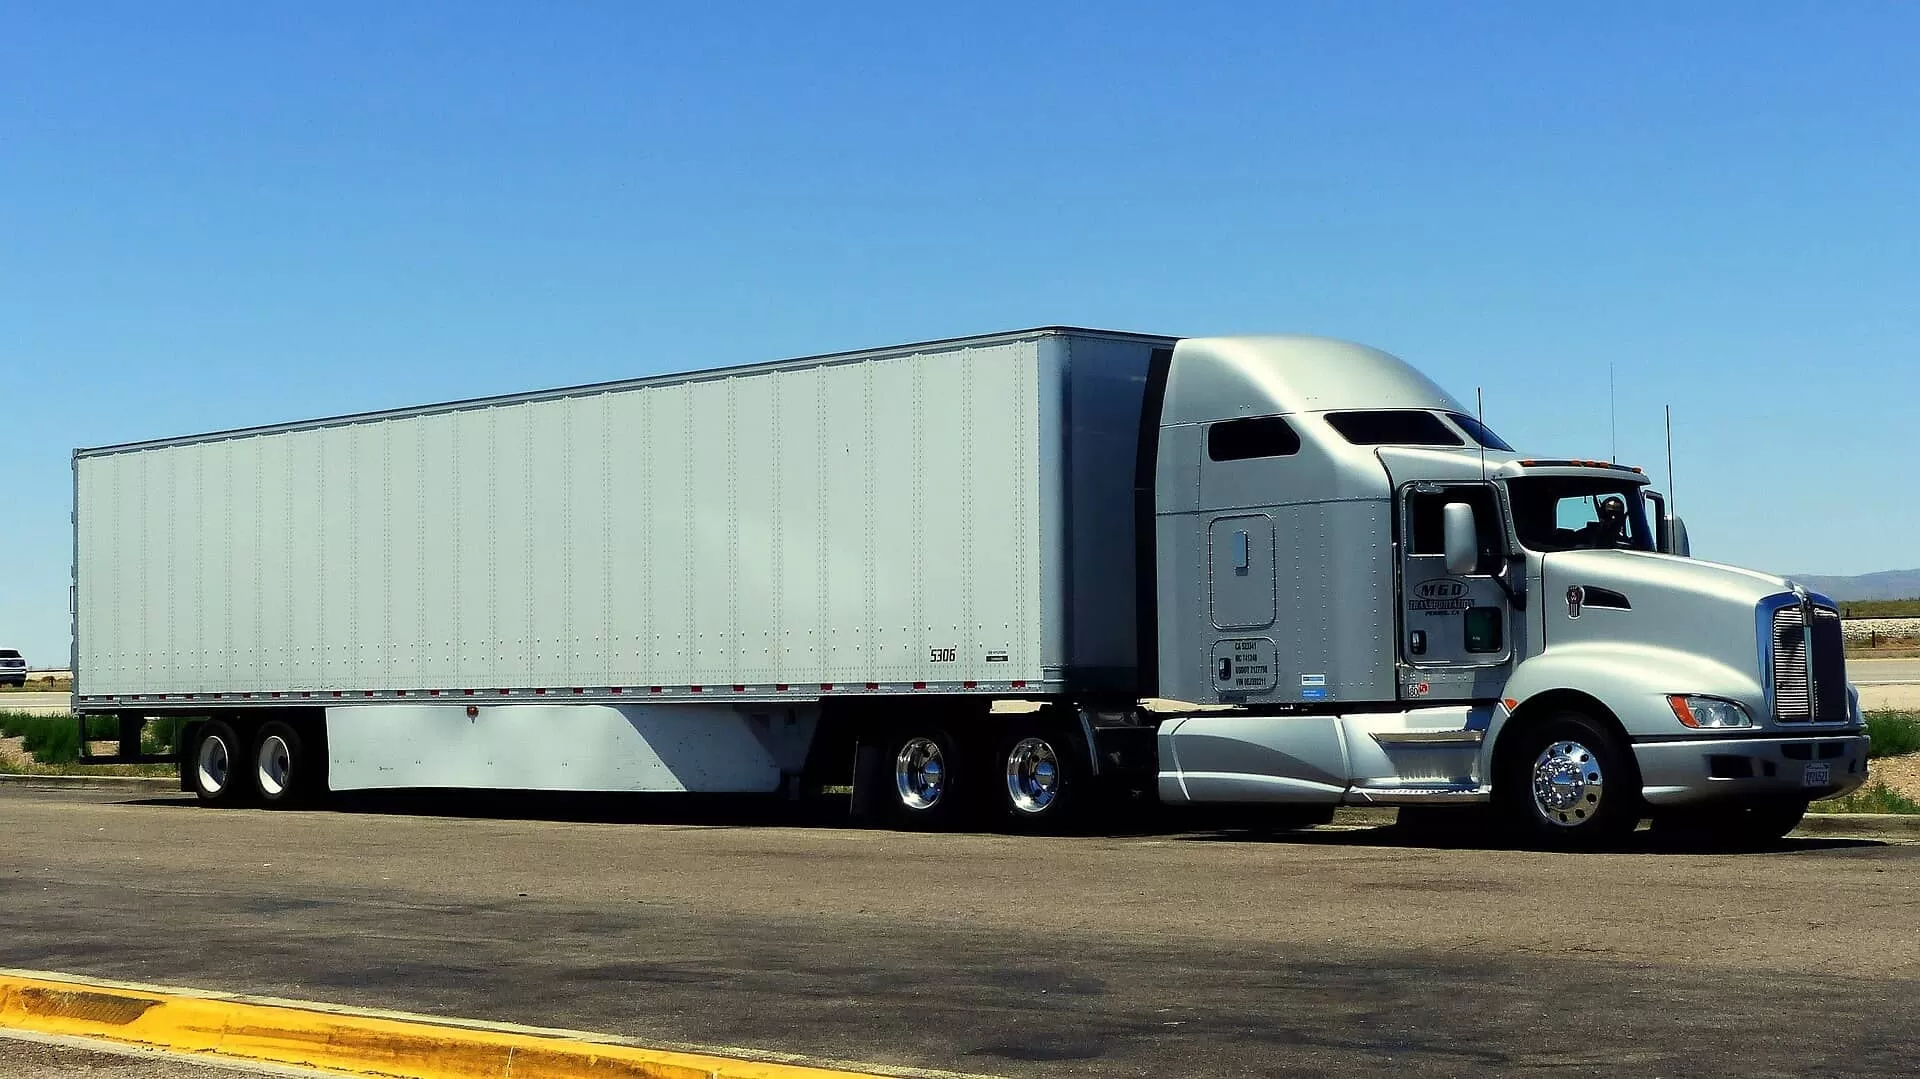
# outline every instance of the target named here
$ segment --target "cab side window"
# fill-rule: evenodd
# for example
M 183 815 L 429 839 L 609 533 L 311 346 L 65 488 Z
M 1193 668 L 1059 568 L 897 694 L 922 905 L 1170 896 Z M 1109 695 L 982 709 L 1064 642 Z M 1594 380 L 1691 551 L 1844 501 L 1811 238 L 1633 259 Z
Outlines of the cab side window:
M 1408 552 L 1414 555 L 1441 555 L 1445 553 L 1444 542 L 1443 507 L 1450 503 L 1465 503 L 1472 506 L 1481 553 L 1474 573 L 1484 575 L 1498 573 L 1504 553 L 1504 531 L 1491 488 L 1482 484 L 1443 488 L 1437 492 L 1413 492 L 1408 497 Z

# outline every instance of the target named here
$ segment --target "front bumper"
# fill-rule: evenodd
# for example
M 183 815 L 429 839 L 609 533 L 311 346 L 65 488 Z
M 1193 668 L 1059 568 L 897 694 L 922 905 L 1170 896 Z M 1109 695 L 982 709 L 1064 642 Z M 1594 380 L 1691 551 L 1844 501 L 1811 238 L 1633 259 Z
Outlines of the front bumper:
M 1641 777 L 1644 800 L 1651 806 L 1691 805 L 1750 798 L 1790 797 L 1814 799 L 1837 797 L 1860 787 L 1867 778 L 1869 738 L 1856 727 L 1824 734 L 1766 732 L 1758 736 L 1636 741 L 1633 747 Z

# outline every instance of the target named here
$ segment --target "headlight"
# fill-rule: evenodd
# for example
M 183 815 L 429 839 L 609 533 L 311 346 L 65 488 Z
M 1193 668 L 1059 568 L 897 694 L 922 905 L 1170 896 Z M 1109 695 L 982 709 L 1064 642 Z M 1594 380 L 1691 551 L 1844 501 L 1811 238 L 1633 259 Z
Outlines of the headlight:
M 1674 695 L 1667 698 L 1677 719 L 1687 727 L 1703 729 L 1748 728 L 1752 726 L 1751 718 L 1742 706 L 1734 702 L 1717 698 L 1694 696 Z

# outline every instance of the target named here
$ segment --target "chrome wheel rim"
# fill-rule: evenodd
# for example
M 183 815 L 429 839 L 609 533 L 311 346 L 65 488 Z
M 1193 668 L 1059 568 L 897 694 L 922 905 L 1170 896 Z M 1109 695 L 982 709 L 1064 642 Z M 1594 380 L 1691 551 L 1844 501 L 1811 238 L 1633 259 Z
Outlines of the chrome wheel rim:
M 230 776 L 231 758 L 228 746 L 223 738 L 214 736 L 202 739 L 196 757 L 196 777 L 201 790 L 209 794 L 218 794 L 226 789 Z
M 1592 820 L 1602 803 L 1604 777 L 1598 759 L 1589 748 L 1576 741 L 1564 740 L 1551 743 L 1537 757 L 1532 770 L 1532 787 L 1535 810 L 1546 821 L 1557 826 L 1576 827 Z
M 284 738 L 278 735 L 271 735 L 264 739 L 260 747 L 257 763 L 257 778 L 261 793 L 270 798 L 277 797 L 285 792 L 289 784 L 291 775 L 291 750 Z
M 1044 813 L 1058 799 L 1060 785 L 1060 770 L 1058 757 L 1053 747 L 1043 739 L 1028 737 L 1012 746 L 1006 761 L 1006 781 L 1010 803 L 1016 811 L 1026 814 Z
M 916 811 L 930 810 L 939 802 L 947 782 L 947 772 L 943 753 L 938 743 L 929 738 L 915 737 L 907 741 L 896 756 L 895 769 L 897 791 L 902 805 Z

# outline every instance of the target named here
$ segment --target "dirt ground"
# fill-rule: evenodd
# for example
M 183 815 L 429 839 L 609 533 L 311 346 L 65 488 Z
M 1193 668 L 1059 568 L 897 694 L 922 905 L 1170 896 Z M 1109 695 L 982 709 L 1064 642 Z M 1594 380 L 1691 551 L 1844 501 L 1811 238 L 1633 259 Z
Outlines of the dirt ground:
M 31 758 L 23 748 L 24 739 L 19 737 L 0 738 L 0 766 L 10 770 L 20 768 L 31 762 Z
M 1869 768 L 1870 782 L 1884 783 L 1888 788 L 1909 798 L 1920 800 L 1920 752 L 1896 757 L 1882 758 L 1872 761 Z

